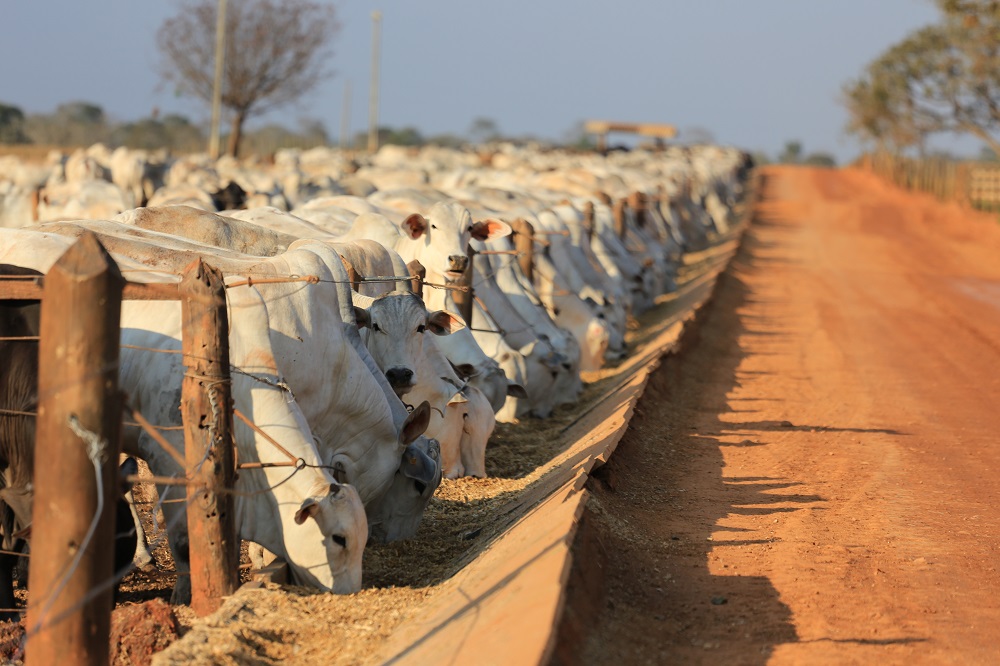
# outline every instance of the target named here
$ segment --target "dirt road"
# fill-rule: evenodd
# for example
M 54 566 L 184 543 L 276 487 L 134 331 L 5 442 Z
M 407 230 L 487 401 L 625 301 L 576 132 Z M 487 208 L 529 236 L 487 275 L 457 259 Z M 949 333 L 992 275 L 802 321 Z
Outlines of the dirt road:
M 827 664 L 1000 664 L 1000 258 L 1000 226 L 995 217 L 940 204 L 926 196 L 905 194 L 861 172 L 767 168 L 756 219 L 695 338 L 652 379 L 628 434 L 611 460 L 591 483 L 593 495 L 577 547 L 567 612 L 556 660 L 592 663 Z

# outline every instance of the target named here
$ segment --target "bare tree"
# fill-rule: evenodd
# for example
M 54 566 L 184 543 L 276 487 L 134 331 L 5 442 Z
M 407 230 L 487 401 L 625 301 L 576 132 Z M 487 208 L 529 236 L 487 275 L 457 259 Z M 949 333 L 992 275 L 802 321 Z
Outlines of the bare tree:
M 227 152 L 234 156 L 238 154 L 244 123 L 248 118 L 299 99 L 332 73 L 328 66 L 333 38 L 338 27 L 334 7 L 307 0 L 243 0 L 228 4 L 225 29 L 226 41 L 221 105 L 230 113 L 231 123 Z M 187 0 L 179 5 L 177 14 L 163 23 L 157 34 L 157 44 L 162 57 L 161 74 L 165 80 L 175 85 L 179 94 L 192 95 L 207 102 L 212 100 L 217 0 Z

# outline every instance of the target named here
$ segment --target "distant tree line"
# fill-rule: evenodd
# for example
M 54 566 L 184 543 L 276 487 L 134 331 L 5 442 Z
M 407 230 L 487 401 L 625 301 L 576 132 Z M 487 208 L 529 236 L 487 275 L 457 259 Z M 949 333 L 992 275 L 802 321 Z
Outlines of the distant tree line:
M 797 164 L 809 166 L 830 167 L 837 167 L 835 156 L 825 152 L 819 152 L 805 153 L 802 142 L 797 140 L 791 140 L 786 142 L 782 150 L 773 157 L 759 151 L 752 153 L 755 163 L 759 165 L 772 163 L 785 164 Z
M 927 154 L 927 139 L 943 132 L 977 137 L 996 154 L 1000 154 L 1000 0 L 934 0 L 942 14 L 939 22 L 914 31 L 868 64 L 859 77 L 844 85 L 842 99 L 850 117 L 846 130 L 877 149 Z
M 60 104 L 53 113 L 27 114 L 15 105 L 0 103 L 0 144 L 34 144 L 66 147 L 85 146 L 97 143 L 152 149 L 195 150 L 205 144 L 202 129 L 183 116 L 170 113 L 160 118 L 157 114 L 137 121 L 114 122 L 109 119 L 101 106 L 84 100 Z
M 130 148 L 179 152 L 198 152 L 206 150 L 208 128 L 182 115 L 154 113 L 150 116 L 132 121 L 116 121 L 111 119 L 100 105 L 83 101 L 60 104 L 53 113 L 26 114 L 19 106 L 0 102 L 0 144 L 31 144 L 66 148 L 83 147 L 102 142 L 110 147 L 125 146 Z M 536 137 L 504 135 L 495 120 L 479 117 L 474 119 L 465 133 L 447 133 L 426 135 L 414 126 L 395 127 L 385 126 L 379 128 L 379 145 L 458 147 L 504 141 L 517 143 L 538 142 Z M 243 132 L 240 151 L 245 154 L 270 154 L 281 148 L 307 148 L 336 145 L 340 142 L 330 135 L 321 120 L 304 117 L 294 130 L 279 124 L 270 124 Z M 578 122 L 560 142 L 547 142 L 573 148 L 590 149 L 592 145 Z M 367 148 L 367 132 L 356 132 L 347 143 L 347 148 L 362 149 Z
M 60 104 L 53 113 L 27 114 L 17 106 L 0 102 L 0 144 L 33 144 L 70 148 L 102 143 L 111 147 L 124 146 L 131 148 L 153 150 L 163 149 L 173 152 L 194 152 L 206 150 L 207 129 L 180 114 L 156 114 L 134 121 L 115 121 L 109 118 L 101 106 L 88 102 L 79 101 Z M 322 122 L 314 119 L 302 119 L 296 131 L 277 124 L 266 125 L 247 133 L 243 140 L 244 147 L 248 152 L 260 154 L 273 152 L 281 147 L 299 147 L 306 148 L 330 144 L 330 138 Z

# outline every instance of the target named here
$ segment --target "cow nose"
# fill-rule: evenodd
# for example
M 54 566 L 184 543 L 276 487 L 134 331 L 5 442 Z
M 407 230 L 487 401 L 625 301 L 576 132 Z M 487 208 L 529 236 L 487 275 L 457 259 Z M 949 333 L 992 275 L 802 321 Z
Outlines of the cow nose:
M 412 386 L 413 372 L 411 369 L 402 367 L 393 367 L 388 369 L 385 373 L 390 385 L 393 389 L 408 387 Z
M 464 272 L 468 265 L 468 259 L 467 255 L 449 255 L 449 265 L 451 271 Z

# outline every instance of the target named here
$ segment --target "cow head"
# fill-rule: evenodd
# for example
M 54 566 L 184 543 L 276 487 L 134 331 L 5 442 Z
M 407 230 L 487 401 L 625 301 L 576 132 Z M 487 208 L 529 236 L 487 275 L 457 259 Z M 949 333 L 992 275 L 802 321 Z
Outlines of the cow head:
M 408 216 L 400 225 L 403 235 L 416 243 L 415 251 L 406 259 L 418 259 L 427 269 L 430 275 L 438 274 L 447 282 L 458 281 L 468 268 L 468 252 L 470 238 L 485 241 L 509 235 L 512 231 L 510 226 L 501 220 L 489 219 L 474 222 L 468 210 L 457 201 L 436 203 L 426 217 L 417 213 Z
M 488 441 L 494 430 L 496 421 L 494 413 L 488 400 L 478 389 L 472 386 L 465 386 L 462 391 L 466 398 L 466 408 L 463 420 L 463 432 L 460 447 L 460 455 L 465 475 L 480 478 L 486 478 L 485 452 Z
M 352 486 L 333 482 L 325 489 L 305 498 L 294 514 L 294 525 L 289 525 L 285 537 L 288 559 L 293 578 L 296 583 L 330 590 L 338 594 L 354 593 L 361 590 L 362 556 L 368 537 L 368 523 L 360 497 Z
M 399 396 L 408 393 L 418 382 L 417 370 L 423 351 L 424 334 L 428 332 L 438 335 L 446 335 L 465 326 L 459 318 L 445 311 L 428 312 L 419 296 L 411 292 L 394 291 L 377 298 L 367 310 L 359 309 L 355 311 L 358 325 L 367 329 L 365 336 L 368 349 L 379 368 L 385 375 L 394 392 Z
M 440 483 L 442 475 L 440 445 L 436 440 L 422 436 L 406 446 L 390 489 L 382 496 L 370 503 L 367 509 L 372 537 L 381 542 L 389 542 L 413 537 L 416 533 L 426 507 Z
M 539 338 L 521 347 L 518 352 L 524 358 L 526 386 L 532 387 L 532 400 L 529 404 L 519 403 L 518 408 L 519 412 L 518 416 L 529 415 L 541 418 L 547 418 L 551 415 L 555 405 L 557 396 L 553 390 L 565 359 L 562 355 L 555 351 L 547 339 L 541 336 Z

